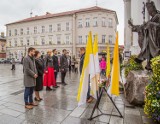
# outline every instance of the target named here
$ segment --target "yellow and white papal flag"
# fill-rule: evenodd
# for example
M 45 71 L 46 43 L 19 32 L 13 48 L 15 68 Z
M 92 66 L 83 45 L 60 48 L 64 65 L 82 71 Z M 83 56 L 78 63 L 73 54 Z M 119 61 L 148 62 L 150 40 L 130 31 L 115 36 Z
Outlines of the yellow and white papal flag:
M 120 75 L 120 70 L 119 57 L 119 53 L 118 38 L 118 33 L 117 31 L 116 38 L 116 42 L 114 48 L 113 62 L 112 69 L 111 78 L 111 82 L 108 92 L 109 95 L 112 95 L 119 96 L 119 83 L 120 77 L 119 79 Z
M 92 84 L 93 86 L 96 84 L 93 84 L 93 80 L 92 79 L 94 78 L 95 72 L 94 60 L 93 51 L 92 38 L 92 34 L 93 33 L 89 32 L 88 41 L 86 46 L 86 50 L 85 54 L 84 63 L 81 76 L 80 78 L 80 82 L 78 92 L 77 98 L 78 104 L 78 106 L 82 105 L 86 103 L 88 88 L 89 81 L 90 79 L 91 89 L 91 95 L 94 95 L 96 91 L 94 91 L 96 90 L 92 88 Z

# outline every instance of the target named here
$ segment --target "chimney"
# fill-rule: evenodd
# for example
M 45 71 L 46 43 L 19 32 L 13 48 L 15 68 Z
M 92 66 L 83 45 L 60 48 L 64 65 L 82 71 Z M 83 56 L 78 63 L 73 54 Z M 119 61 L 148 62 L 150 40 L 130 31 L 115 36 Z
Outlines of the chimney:
M 5 38 L 4 37 L 4 32 L 1 32 L 1 37 Z
M 47 15 L 52 13 L 46 12 L 46 16 Z

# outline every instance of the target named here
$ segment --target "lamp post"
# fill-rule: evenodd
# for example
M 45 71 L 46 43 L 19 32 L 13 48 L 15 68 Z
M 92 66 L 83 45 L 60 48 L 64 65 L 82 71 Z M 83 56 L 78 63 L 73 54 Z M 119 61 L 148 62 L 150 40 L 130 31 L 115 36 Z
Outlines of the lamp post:
M 27 52 L 27 48 L 25 44 L 25 51 L 24 56 L 26 56 Z

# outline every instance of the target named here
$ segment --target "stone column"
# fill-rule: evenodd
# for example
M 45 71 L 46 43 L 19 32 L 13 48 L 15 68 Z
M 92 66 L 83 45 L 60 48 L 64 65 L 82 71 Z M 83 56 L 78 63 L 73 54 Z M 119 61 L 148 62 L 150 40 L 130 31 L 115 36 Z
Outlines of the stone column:
M 131 17 L 131 0 L 124 0 L 124 39 L 125 51 L 129 51 L 131 46 L 131 36 L 132 32 L 131 34 L 131 29 L 129 28 L 128 21 Z

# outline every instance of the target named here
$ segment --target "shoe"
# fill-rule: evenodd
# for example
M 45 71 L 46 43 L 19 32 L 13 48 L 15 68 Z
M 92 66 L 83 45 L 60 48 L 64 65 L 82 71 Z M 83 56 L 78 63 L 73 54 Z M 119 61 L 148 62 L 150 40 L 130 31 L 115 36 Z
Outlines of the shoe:
M 34 103 L 30 103 L 31 106 L 38 106 L 38 104 L 33 102 Z
M 41 101 L 44 99 L 40 98 L 40 102 Z
M 65 83 L 62 83 L 63 86 L 64 84 L 64 86 L 69 84 Z
M 40 102 L 41 101 L 40 97 L 38 100 L 35 96 L 34 100 Z
M 25 108 L 28 109 L 33 109 L 33 106 L 29 105 L 25 105 Z
M 54 88 L 58 88 L 60 86 L 57 85 L 55 86 L 52 87 Z
M 46 87 L 47 92 L 48 91 L 49 91 L 53 90 L 49 87 Z
M 87 101 L 87 103 L 91 103 L 93 101 L 93 97 L 90 97 Z

